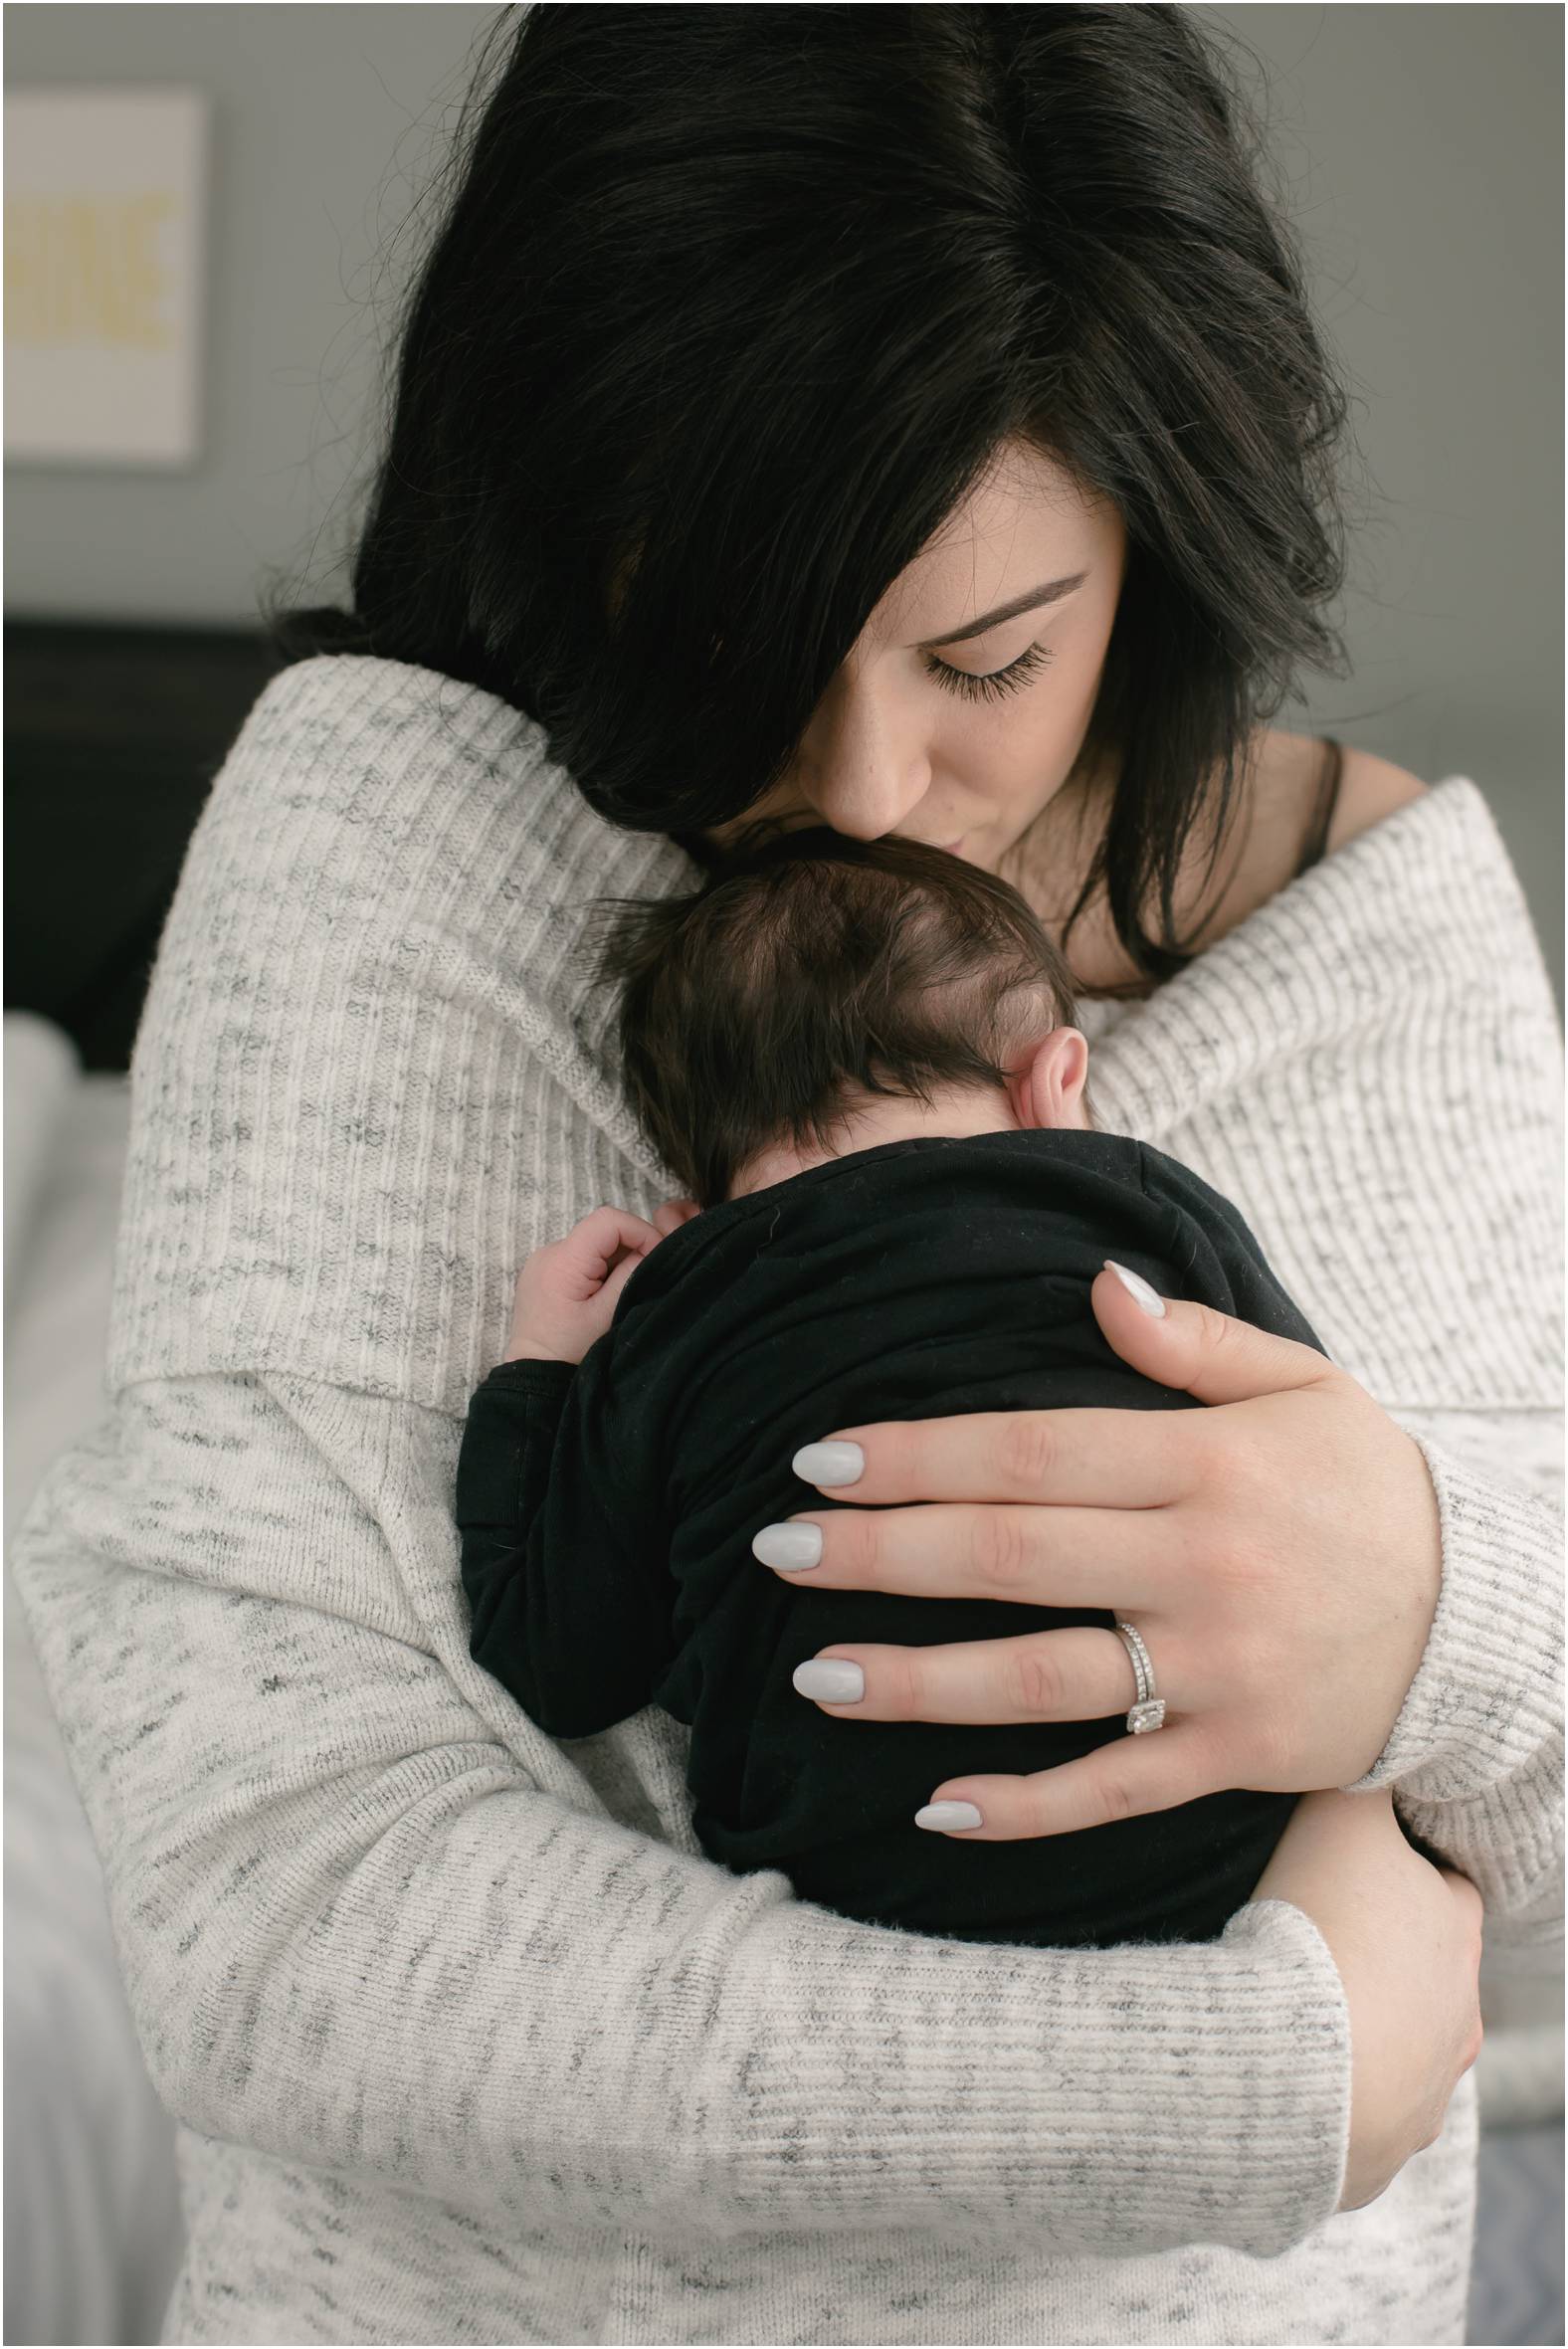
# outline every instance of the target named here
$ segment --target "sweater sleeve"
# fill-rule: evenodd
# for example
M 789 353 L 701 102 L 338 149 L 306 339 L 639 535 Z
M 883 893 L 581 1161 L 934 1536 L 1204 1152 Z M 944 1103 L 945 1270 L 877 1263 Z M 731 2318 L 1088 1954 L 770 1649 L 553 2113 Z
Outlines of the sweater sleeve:
M 1399 1410 L 1392 1414 L 1420 1446 L 1432 1480 L 1440 1519 L 1443 1567 L 1439 1603 L 1423 1661 L 1381 1757 L 1351 1791 L 1391 1785 L 1400 1814 L 1483 1892 L 1488 1962 L 1507 1972 L 1543 1973 L 1560 1969 L 1563 1955 L 1563 1428 L 1558 1412 L 1476 1413 Z
M 1031 2232 L 1042 2248 L 1113 2257 L 1206 2241 L 1269 2256 L 1301 2242 L 1336 2209 L 1348 2132 L 1349 2025 L 1335 1967 L 1315 1927 L 1289 1903 L 1252 1903 L 1215 1943 L 1072 1953 L 964 1944 L 857 1924 L 795 1899 L 782 1873 L 731 1874 L 597 1812 L 570 1755 L 530 1728 L 462 1647 L 435 1654 L 424 1626 L 427 1593 L 458 1573 L 450 1500 L 460 1423 L 453 1416 L 281 1376 L 205 1376 L 127 1386 L 112 1418 L 48 1479 L 18 1549 L 18 1574 L 101 1859 L 134 2018 L 159 2094 L 191 2128 L 290 2160 L 378 2176 L 493 2223 L 605 2224 L 671 2238 L 907 2225 L 969 2243 Z

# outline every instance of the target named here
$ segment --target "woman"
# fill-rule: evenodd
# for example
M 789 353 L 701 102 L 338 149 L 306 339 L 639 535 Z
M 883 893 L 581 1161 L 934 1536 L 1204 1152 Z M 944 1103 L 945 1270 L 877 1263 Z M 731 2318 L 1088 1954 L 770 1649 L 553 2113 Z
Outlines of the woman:
M 389 447 L 358 552 L 350 616 L 306 616 L 225 769 L 190 856 L 142 1027 L 107 1427 L 46 1489 L 18 1565 L 106 1867 L 128 1985 L 155 2079 L 181 2120 L 191 2250 L 168 2321 L 171 2340 L 1269 2341 L 1462 2339 L 1473 2178 L 1477 1916 L 1521 1961 L 1551 1937 L 1559 1877 L 1552 1681 L 1555 1415 L 1552 1007 L 1517 885 L 1479 793 L 1352 756 L 1331 818 L 1313 797 L 1319 748 L 1260 727 L 1299 661 L 1332 654 L 1317 612 L 1338 583 L 1328 462 L 1341 411 L 1284 238 L 1255 188 L 1240 114 L 1185 13 L 1063 8 L 530 10 L 488 99 L 404 329 Z M 1229 1784 L 1310 1790 L 1256 1896 L 1215 1944 L 1074 1953 L 967 1946 L 863 1928 L 702 1860 L 689 1834 L 679 1727 L 653 1708 L 603 1738 L 552 1746 L 469 1660 L 449 1507 L 463 1403 L 499 1349 L 514 1267 L 601 1199 L 649 1213 L 662 1190 L 607 1074 L 606 1015 L 575 954 L 594 897 L 675 887 L 706 841 L 757 810 L 934 841 L 1022 879 L 1098 1005 L 1095 1101 L 1236 1197 L 1335 1363 L 1174 1301 L 1152 1316 L 1105 1274 L 1093 1303 L 1118 1353 L 1215 1408 L 861 1429 L 861 1509 L 831 1515 L 824 1579 L 1115 1604 L 1143 1634 L 1170 1722 L 1038 1782 L 953 1781 L 991 1834 L 1042 1838 Z M 1113 1633 L 920 1653 L 858 1649 L 864 1715 L 992 1719 L 1122 1711 L 1135 1691 Z M 1404 1842 L 1388 1790 L 1454 1868 L 1435 1869 Z

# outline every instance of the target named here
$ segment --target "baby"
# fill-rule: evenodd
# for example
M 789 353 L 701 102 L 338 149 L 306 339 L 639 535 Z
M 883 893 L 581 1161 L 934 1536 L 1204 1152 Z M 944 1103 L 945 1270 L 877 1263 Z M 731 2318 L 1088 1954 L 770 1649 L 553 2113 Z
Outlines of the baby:
M 932 848 L 811 831 L 755 844 L 688 896 L 624 909 L 604 966 L 619 983 L 623 1079 L 650 1142 L 701 1209 L 670 1234 L 606 1207 L 530 1258 L 517 1283 L 509 1355 L 473 1398 L 456 1496 L 474 1656 L 550 1735 L 589 1737 L 655 1701 L 691 1729 L 687 1778 L 701 1848 L 736 1871 L 782 1868 L 800 1895 L 852 1917 L 959 1938 L 1070 1945 L 1215 1937 L 1254 1890 L 1296 1797 L 1240 1790 L 1041 1843 L 969 1843 L 913 1824 L 934 1785 L 960 1773 L 1031 1773 L 1126 1734 L 1124 1711 L 1104 1720 L 987 1725 L 855 1721 L 826 1715 L 792 1688 L 793 1669 L 827 1645 L 861 1640 L 920 1647 L 1078 1625 L 1114 1628 L 1108 1611 L 828 1590 L 766 1571 L 751 1553 L 757 1529 L 828 1502 L 791 1473 L 796 1449 L 848 1424 L 1064 1407 L 1202 1408 L 1128 1367 L 1099 1332 L 1088 1289 L 1109 1256 L 1154 1285 L 1324 1350 L 1274 1275 L 1240 1214 L 1198 1177 L 1155 1148 L 1094 1128 L 1068 973 L 1025 901 L 1003 882 Z

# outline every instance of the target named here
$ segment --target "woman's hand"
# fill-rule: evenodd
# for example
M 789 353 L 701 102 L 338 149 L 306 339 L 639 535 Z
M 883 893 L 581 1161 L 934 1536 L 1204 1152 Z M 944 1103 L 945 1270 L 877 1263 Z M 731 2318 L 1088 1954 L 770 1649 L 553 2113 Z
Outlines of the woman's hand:
M 1413 2153 L 1436 2141 L 1459 2077 L 1475 2061 L 1483 2039 L 1478 1998 L 1482 1905 L 1477 1889 L 1458 1870 L 1436 1868 L 1406 1843 L 1387 1791 L 1351 1795 L 1329 1790 L 1301 1798 L 1252 1899 L 1280 1898 L 1302 1909 L 1322 1934 L 1341 1977 L 1350 2017 L 1352 2071 L 1350 2144 L 1340 2210 L 1356 2209 L 1380 2196 Z
M 1092 1305 L 1107 1342 L 1135 1369 L 1212 1407 L 1203 1411 L 1067 1409 L 856 1427 L 796 1457 L 798 1472 L 854 1506 L 802 1513 L 786 1541 L 821 1554 L 809 1577 L 816 1585 L 1115 1611 L 1141 1631 L 1167 1710 L 1165 1726 L 1032 1776 L 953 1777 L 931 1795 L 979 1809 L 973 1840 L 1007 1840 L 1070 1832 L 1235 1788 L 1297 1792 L 1353 1783 L 1383 1752 L 1425 1649 L 1442 1580 L 1438 1507 L 1420 1449 L 1350 1377 L 1313 1349 L 1194 1302 L 1174 1300 L 1156 1318 L 1108 1268 L 1092 1283 Z M 806 1684 L 835 1718 L 988 1723 L 1092 1719 L 1127 1710 L 1136 1691 L 1130 1659 L 1112 1630 L 1075 1628 L 919 1650 L 849 1642 L 818 1653 L 857 1667 L 864 1688 Z M 770 1527 L 755 1546 L 785 1566 Z

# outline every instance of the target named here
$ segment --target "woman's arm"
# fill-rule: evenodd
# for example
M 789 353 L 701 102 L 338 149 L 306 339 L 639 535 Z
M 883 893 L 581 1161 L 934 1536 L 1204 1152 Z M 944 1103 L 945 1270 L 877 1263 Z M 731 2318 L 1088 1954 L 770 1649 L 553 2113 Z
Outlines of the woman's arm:
M 436 1586 L 456 1582 L 456 1540 L 449 1513 L 459 1424 L 442 1413 L 281 1376 L 143 1380 L 124 1389 L 113 1422 L 66 1460 L 49 1479 L 16 1554 L 16 1569 L 104 1866 L 133 2011 L 157 2087 L 195 2130 L 295 2160 L 373 2174 L 496 2223 L 604 2224 L 686 2237 L 912 2225 L 961 2240 L 1027 2228 L 1059 2251 L 1126 2255 L 1199 2241 L 1268 2255 L 1297 2244 L 1333 2212 L 1343 2185 L 1350 2083 L 1347 2014 L 1333 1962 L 1311 1922 L 1282 1899 L 1244 1909 L 1218 1944 L 1099 1952 L 1011 1950 L 858 1925 L 792 1899 L 785 1877 L 731 1875 L 600 1816 L 570 1758 L 533 1730 L 461 1646 L 461 1610 L 442 1609 Z M 453 1622 L 451 1654 L 433 1654 L 427 1624 Z
M 1340 2209 L 1355 2210 L 1380 2196 L 1415 2151 L 1437 2142 L 1458 2079 L 1477 2058 L 1483 2042 L 1478 1990 L 1483 1910 L 1478 1890 L 1463 1874 L 1432 1864 L 1413 1850 L 1398 1824 L 1388 1792 L 1354 1796 L 1339 1790 L 1317 1790 L 1301 1797 L 1253 1894 L 1256 1901 L 1282 1899 L 1298 1905 L 1320 1930 L 1335 1959 L 1350 2010 L 1353 2067 L 1351 2141 Z M 1390 1949 L 1413 1953 L 1417 1962 L 1390 1964 Z

